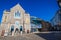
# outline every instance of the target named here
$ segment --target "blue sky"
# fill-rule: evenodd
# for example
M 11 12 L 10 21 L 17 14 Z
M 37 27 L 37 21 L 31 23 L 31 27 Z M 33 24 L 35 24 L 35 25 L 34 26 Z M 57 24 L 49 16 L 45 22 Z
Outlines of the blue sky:
M 56 1 L 58 0 L 0 0 L 0 23 L 2 18 L 3 12 L 3 10 L 7 9 L 8 10 L 18 3 L 22 6 L 25 11 L 26 9 L 26 12 L 29 12 L 31 16 L 35 16 L 47 21 L 51 21 L 49 20 L 54 16 L 56 12 L 59 8 Z

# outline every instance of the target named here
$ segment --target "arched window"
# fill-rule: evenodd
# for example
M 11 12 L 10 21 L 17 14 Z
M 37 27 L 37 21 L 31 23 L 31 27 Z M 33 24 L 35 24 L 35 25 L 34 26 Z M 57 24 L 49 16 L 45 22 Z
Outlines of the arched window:
M 14 13 L 16 14 L 15 15 L 14 14 L 15 18 L 20 18 L 20 12 L 18 11 Z
M 22 26 L 20 26 L 20 31 L 22 31 Z
M 11 32 L 14 31 L 14 25 L 12 25 L 11 28 Z

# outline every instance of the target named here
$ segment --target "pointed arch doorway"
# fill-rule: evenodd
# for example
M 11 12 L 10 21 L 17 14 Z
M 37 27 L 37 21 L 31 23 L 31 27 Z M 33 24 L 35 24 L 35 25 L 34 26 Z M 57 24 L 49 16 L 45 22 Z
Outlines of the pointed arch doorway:
M 11 25 L 10 30 L 10 31 L 9 35 L 12 35 L 12 33 L 14 30 L 14 25 Z

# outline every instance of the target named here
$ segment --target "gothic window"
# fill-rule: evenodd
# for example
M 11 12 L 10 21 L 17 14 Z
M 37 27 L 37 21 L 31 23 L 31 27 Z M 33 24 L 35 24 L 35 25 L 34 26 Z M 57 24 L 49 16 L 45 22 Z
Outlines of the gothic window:
M 14 31 L 14 25 L 12 25 L 11 28 L 11 32 Z
M 22 31 L 22 26 L 20 26 L 20 31 Z
M 15 18 L 20 18 L 20 12 L 18 11 L 16 12 L 15 13 Z

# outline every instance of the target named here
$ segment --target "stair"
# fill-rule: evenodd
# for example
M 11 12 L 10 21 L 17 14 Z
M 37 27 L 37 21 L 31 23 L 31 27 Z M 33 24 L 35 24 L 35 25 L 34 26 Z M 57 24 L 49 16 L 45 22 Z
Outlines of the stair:
M 34 34 L 23 34 L 25 35 L 14 36 L 10 36 L 4 37 L 0 37 L 0 40 L 44 40 L 44 39 Z

